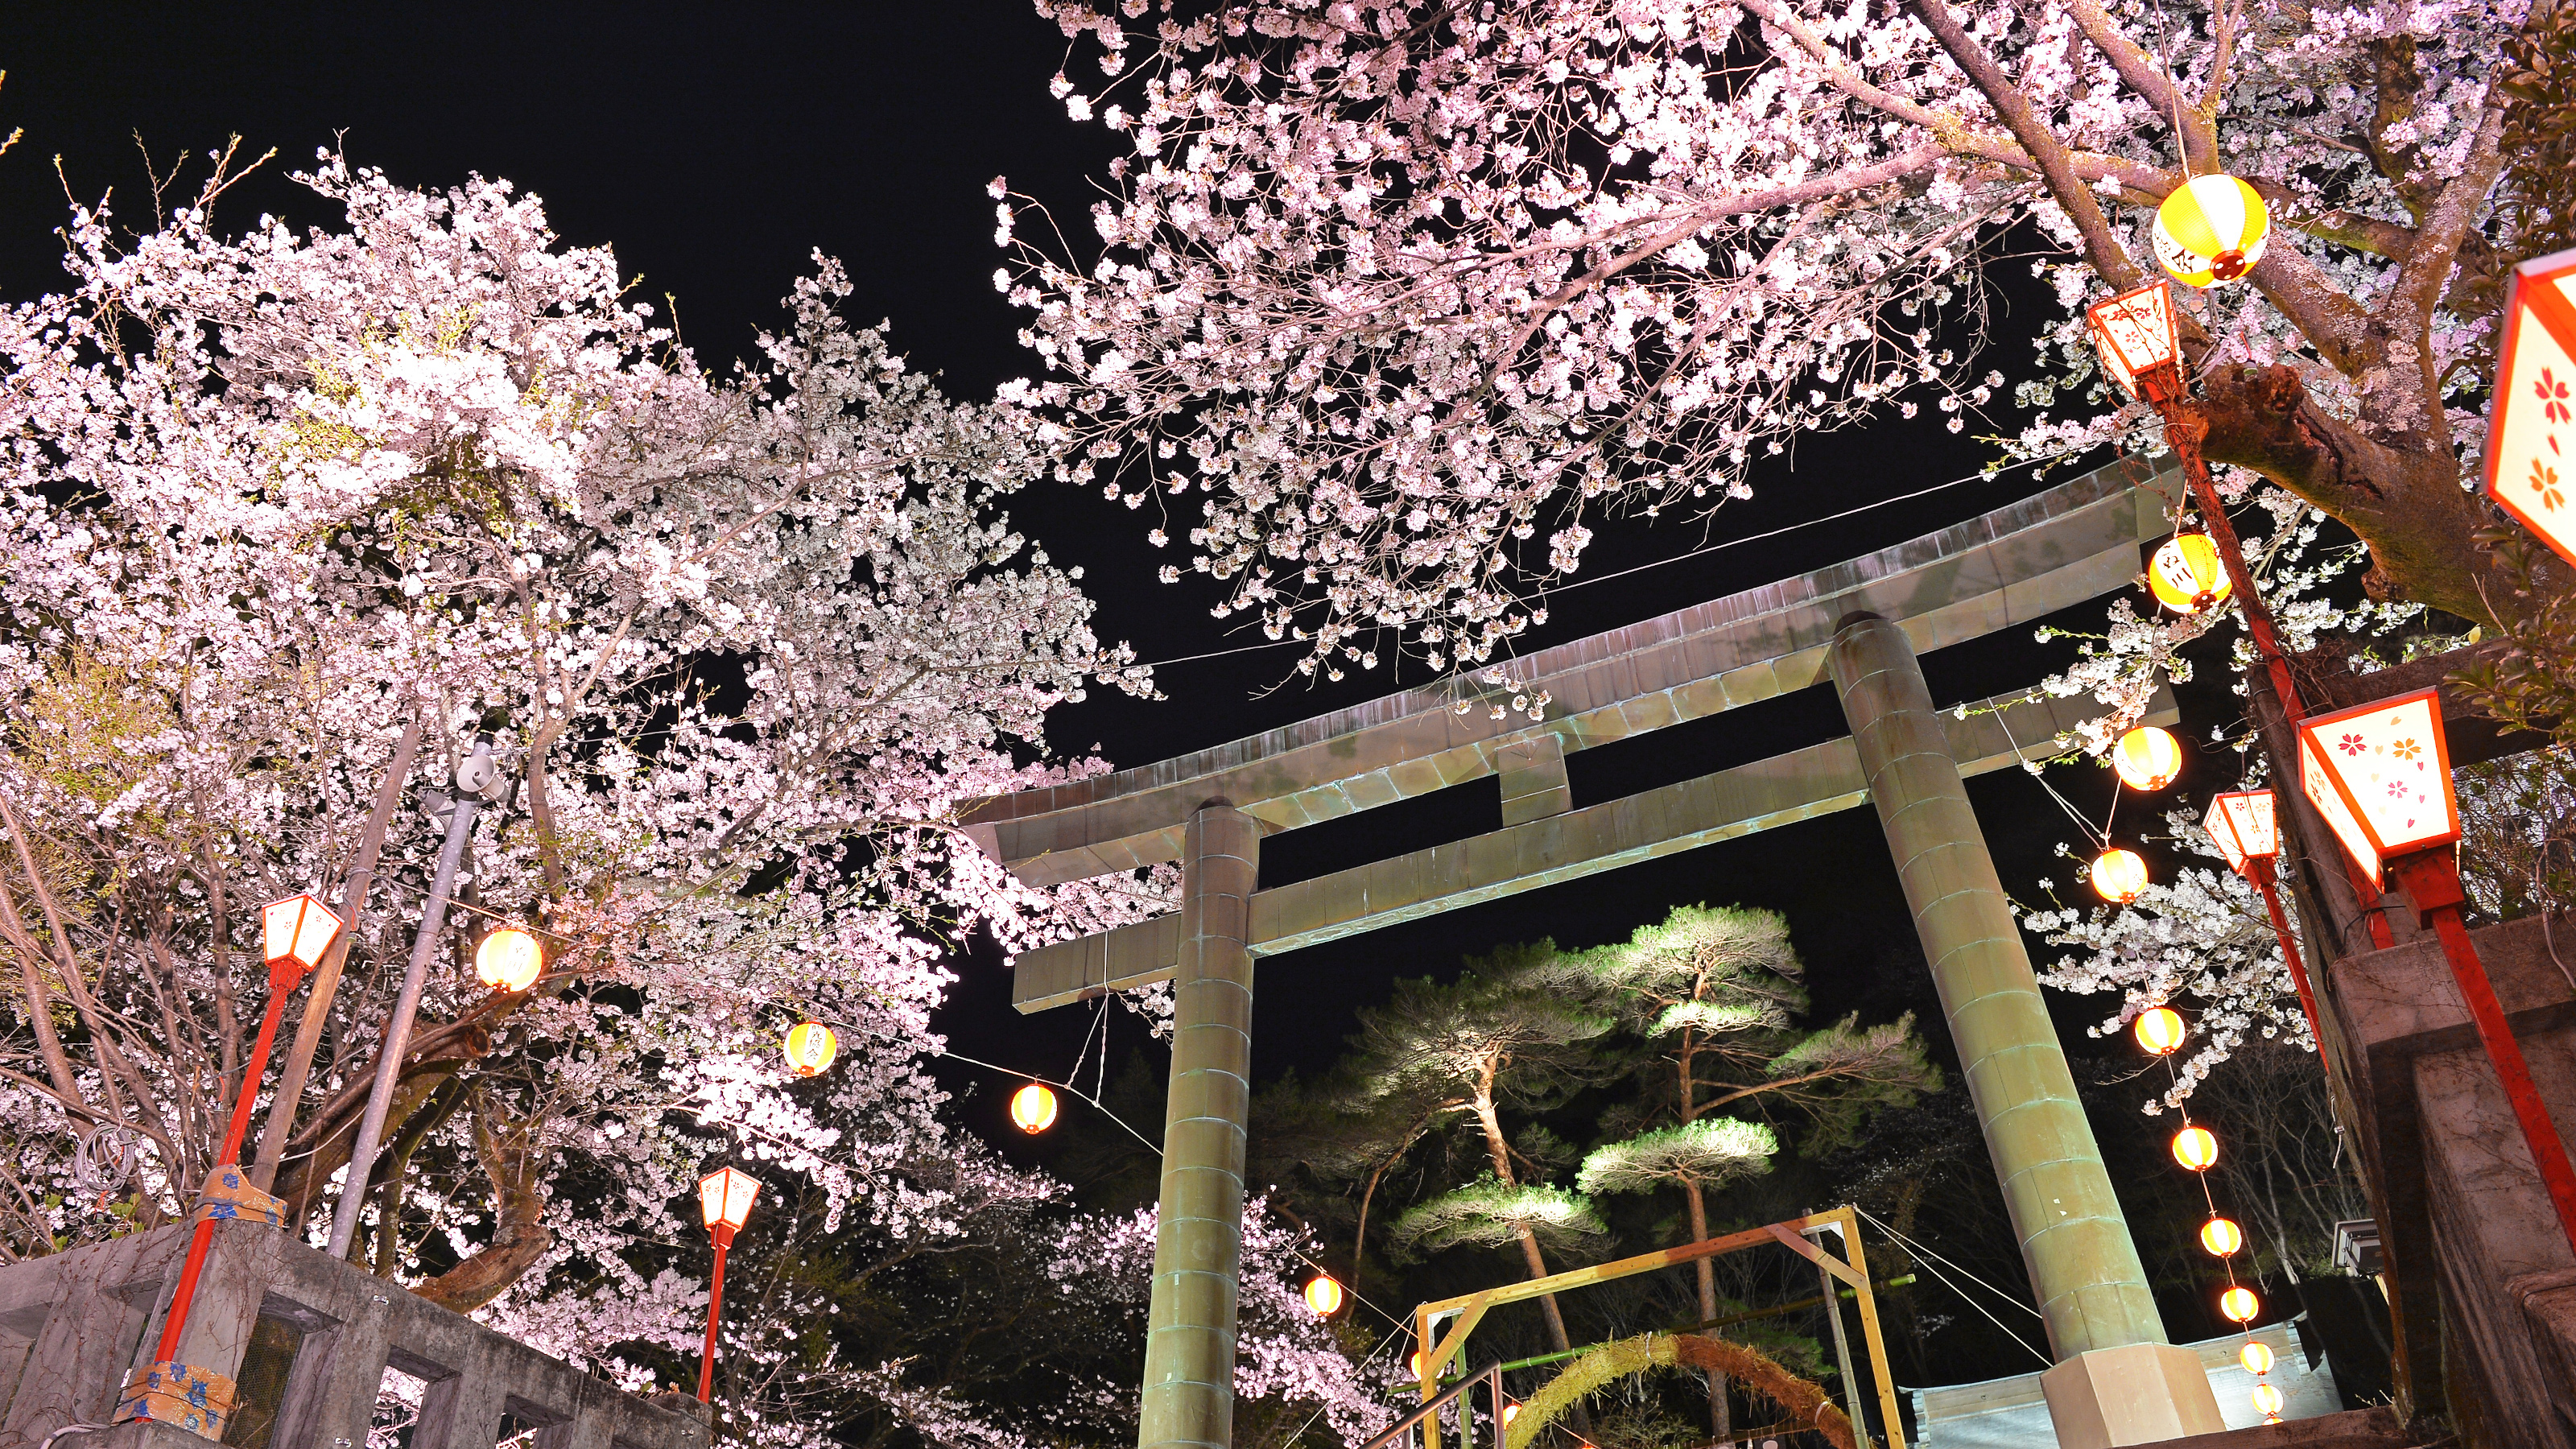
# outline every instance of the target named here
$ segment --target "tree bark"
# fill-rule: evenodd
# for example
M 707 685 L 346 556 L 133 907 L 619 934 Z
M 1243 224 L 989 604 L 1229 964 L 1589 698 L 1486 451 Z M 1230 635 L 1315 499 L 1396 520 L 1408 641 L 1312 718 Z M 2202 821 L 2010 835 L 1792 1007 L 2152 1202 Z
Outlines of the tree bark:
M 1721 1370 L 1711 1366 L 1704 1371 L 1709 1392 L 1712 1439 L 1724 1440 L 1731 1431 L 1731 1410 L 1727 1377 Z M 1693 1071 L 1697 1052 L 1696 1028 L 1685 1027 L 1680 1054 L 1679 1103 L 1681 1120 L 1685 1126 L 1695 1119 Z M 1705 1256 L 1694 1263 L 1702 1332 L 1717 1315 L 1713 1264 Z M 1698 1180 L 1685 1177 L 1684 1182 L 1691 1242 L 1708 1238 L 1703 1191 Z M 1693 999 L 1698 999 L 1702 988 L 1695 985 Z
M 2202 447 L 2208 461 L 2248 467 L 2350 526 L 2371 548 L 2372 566 L 2363 583 L 2374 599 L 2407 598 L 2491 626 L 2512 594 L 2499 580 L 2480 588 L 2491 576 L 2489 563 L 2470 534 L 2498 517 L 2486 503 L 2460 488 L 2458 465 L 2448 452 L 2420 453 L 2376 442 L 2315 406 L 2294 368 L 2279 364 L 2268 368 L 2224 368 L 2210 375 L 2204 386 L 2207 431 Z
M 493 1238 L 483 1249 L 447 1272 L 414 1288 L 415 1294 L 456 1312 L 469 1312 L 491 1301 L 536 1263 L 552 1245 L 552 1235 L 544 1220 L 544 1199 L 538 1188 L 546 1155 L 536 1144 L 536 1122 L 508 1122 L 490 1094 L 478 1094 L 473 1121 L 476 1150 L 493 1188 L 496 1222 Z

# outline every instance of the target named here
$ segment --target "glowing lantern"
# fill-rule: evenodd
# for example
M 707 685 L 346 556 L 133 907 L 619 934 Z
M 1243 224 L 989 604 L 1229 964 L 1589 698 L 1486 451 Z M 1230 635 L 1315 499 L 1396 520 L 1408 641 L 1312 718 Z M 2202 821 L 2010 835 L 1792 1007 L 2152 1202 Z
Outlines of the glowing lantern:
M 2260 1313 L 2260 1302 L 2254 1291 L 2238 1285 L 2225 1291 L 2220 1297 L 2220 1311 L 2227 1319 L 2241 1324 L 2248 1323 Z
M 745 1223 L 760 1187 L 758 1180 L 736 1169 L 726 1167 L 700 1181 L 702 1220 L 709 1232 L 728 1244 L 732 1237 Z
M 2180 533 L 2160 545 L 2150 562 L 2146 577 L 2151 592 L 2162 606 L 2180 614 L 2195 614 L 2224 601 L 2232 593 L 2232 580 L 2228 577 L 2215 543 L 2205 533 Z
M 2139 898 L 2149 880 L 2143 858 L 2125 848 L 2111 847 L 2097 857 L 2089 870 L 2092 886 L 2102 898 L 2113 904 L 2127 904 Z
M 1517 1402 L 1507 1402 L 1503 1411 L 1503 1422 L 1507 1427 L 1515 1421 L 1522 1409 L 1522 1405 Z
M 2260 260 L 2268 235 L 2268 211 L 2259 193 L 2242 181 L 2222 173 L 2194 178 L 2168 195 L 2159 208 L 2152 229 L 2152 248 L 2160 265 L 2177 280 L 2197 290 L 2241 277 Z
M 2176 1133 L 2172 1141 L 2171 1151 L 2176 1161 L 2187 1169 L 2197 1172 L 2209 1169 L 2217 1160 L 2218 1150 L 2214 1136 L 2205 1129 L 2197 1126 L 2189 1126 Z
M 2133 1036 L 2142 1048 L 2151 1054 L 2159 1056 L 2169 1055 L 2180 1047 L 2186 1036 L 2186 1028 L 2182 1018 L 2170 1008 L 2159 1006 L 2142 1013 L 2133 1025 Z
M 2254 1408 L 2268 1416 L 2278 1416 L 2284 1401 L 2281 1390 L 2276 1386 L 2266 1383 L 2257 1385 L 2251 1396 Z
M 785 1035 L 783 1041 L 785 1059 L 796 1076 L 809 1078 L 820 1074 L 829 1068 L 837 1054 L 837 1037 L 826 1025 L 814 1021 L 805 1021 L 792 1026 Z
M 2452 789 L 2437 690 L 2430 689 L 2304 720 L 2299 724 L 2299 764 L 2302 790 L 2372 882 L 2381 880 L 2387 860 L 2457 842 L 2462 832 Z
M 1424 1360 L 1421 1351 L 1417 1350 L 1411 1353 L 1408 1360 L 1409 1370 L 1411 1377 L 1418 1381 L 1422 1377 Z
M 2231 1256 L 2243 1246 L 2243 1238 L 2239 1226 L 2223 1216 L 2214 1216 L 2205 1223 L 2199 1235 L 2204 1248 L 2213 1255 L 2222 1258 Z
M 2249 862 L 2272 860 L 2279 850 L 2274 798 L 2269 790 L 2226 792 L 2215 796 L 2203 824 L 2234 870 L 2245 875 Z
M 2258 1340 L 2249 1340 L 2240 1351 L 2240 1363 L 2250 1373 L 2258 1375 L 2266 1373 L 2275 1365 L 2275 1355 L 2271 1348 Z
M 290 966 L 294 973 L 286 978 L 290 982 L 314 968 L 343 925 L 336 915 L 307 893 L 271 903 L 263 908 L 264 954 L 273 978 Z
M 2180 396 L 2179 346 L 2167 284 L 2158 281 L 2092 305 L 2088 310 L 2088 326 L 2107 372 L 2129 396 L 2158 405 Z
M 2482 485 L 2487 496 L 2563 556 L 2576 561 L 2576 510 L 2569 507 L 2570 488 L 2576 487 L 2576 427 L 2576 311 L 2568 289 L 2576 280 L 2576 250 L 2543 256 L 2518 265 L 2508 279 Z
M 1016 1091 L 1010 1102 L 1010 1114 L 1014 1123 L 1027 1133 L 1034 1134 L 1046 1130 L 1057 1118 L 1057 1102 L 1053 1091 L 1043 1084 L 1031 1083 Z
M 2125 785 L 2140 791 L 2159 790 L 2172 782 L 2181 770 L 2182 756 L 2178 743 L 2169 731 L 2150 725 L 2131 729 L 2122 736 L 2112 751 L 2113 767 Z
M 488 988 L 513 994 L 527 991 L 542 972 L 542 949 L 533 934 L 516 927 L 502 927 L 487 934 L 477 948 L 475 959 L 477 976 Z
M 1309 1308 L 1319 1317 L 1329 1318 L 1343 1306 L 1344 1290 L 1337 1281 L 1328 1275 L 1320 1275 L 1305 1284 L 1304 1297 Z

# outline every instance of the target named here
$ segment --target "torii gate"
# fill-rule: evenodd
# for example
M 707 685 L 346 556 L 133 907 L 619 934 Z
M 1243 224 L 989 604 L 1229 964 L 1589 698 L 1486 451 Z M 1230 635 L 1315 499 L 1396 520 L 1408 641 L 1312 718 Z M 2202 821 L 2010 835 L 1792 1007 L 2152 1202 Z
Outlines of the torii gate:
M 984 801 L 965 815 L 966 832 L 1028 884 L 1050 884 L 1177 859 L 1184 874 L 1179 912 L 1024 954 L 1014 964 L 1013 1004 L 1026 1013 L 1166 979 L 1175 983 L 1173 1048 L 1141 1417 L 1142 1449 L 1228 1449 L 1230 1432 L 1254 960 L 1874 801 L 1883 821 L 2058 1360 L 2045 1385 L 2067 1449 L 2147 1442 L 2223 1428 L 2198 1359 L 2169 1343 L 1962 783 L 2099 712 L 2076 700 L 1992 701 L 1961 719 L 1933 708 L 1916 656 L 2132 586 L 2144 544 L 2170 532 L 2167 497 L 2143 465 L 2124 460 L 1987 515 L 1855 560 L 1537 652 L 1521 662 L 1525 679 L 1554 696 L 1549 719 L 1493 718 L 1487 690 L 1452 679 L 1141 768 Z M 1853 736 L 1581 809 L 1572 803 L 1563 755 L 1801 689 L 1831 676 Z M 1283 887 L 1257 888 L 1259 838 L 1491 775 L 1501 777 L 1502 829 Z

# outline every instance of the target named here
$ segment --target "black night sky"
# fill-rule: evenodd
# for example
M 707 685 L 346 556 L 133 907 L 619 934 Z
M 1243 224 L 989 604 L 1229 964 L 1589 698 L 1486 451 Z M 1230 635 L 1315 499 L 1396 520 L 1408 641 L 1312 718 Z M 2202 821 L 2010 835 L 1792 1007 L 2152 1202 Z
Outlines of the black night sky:
M 1001 262 L 986 183 L 997 174 L 1049 202 L 1074 238 L 1111 144 L 1097 124 L 1074 124 L 1046 91 L 1066 46 L 1023 0 L 953 0 L 950 4 L 806 6 L 15 6 L 0 42 L 0 124 L 27 134 L 0 162 L 0 299 L 21 300 L 62 284 L 56 228 L 70 195 L 89 202 L 110 188 L 127 225 L 149 224 L 142 142 L 161 168 L 185 152 L 195 174 L 229 134 L 278 157 L 224 202 L 237 229 L 266 212 L 327 223 L 326 207 L 283 178 L 337 138 L 352 159 L 412 186 L 443 187 L 478 171 L 540 194 L 567 241 L 611 244 L 644 297 L 675 296 L 682 335 L 710 363 L 744 351 L 816 248 L 844 259 L 858 287 L 853 316 L 890 319 L 895 345 L 969 397 L 1034 368 L 991 276 Z M 1320 1070 L 1391 976 L 1455 972 L 1461 955 L 1544 934 L 1580 946 L 1622 936 L 1680 902 L 1741 903 L 1785 911 L 1809 966 L 1820 1013 L 1920 1011 L 1943 1053 L 1937 1008 L 1874 815 L 1863 809 L 1267 962 L 1261 972 L 1256 1071 Z M 1590 580 L 1727 539 L 1807 527 L 1555 595 L 1538 647 L 1835 562 L 1989 510 L 2050 483 L 2019 470 L 1832 522 L 1825 517 L 1971 475 L 1992 453 L 1973 436 L 2013 425 L 2000 414 L 1956 437 L 1927 422 L 1814 438 L 1713 524 L 1606 525 L 1579 578 Z M 1381 693 L 1383 673 L 1312 688 L 1289 673 L 1289 650 L 1174 665 L 1160 675 L 1167 703 L 1096 697 L 1055 720 L 1053 745 L 1135 766 Z M 1212 584 L 1156 585 L 1143 520 L 1086 489 L 1025 494 L 1013 513 L 1057 560 L 1085 565 L 1104 636 L 1129 639 L 1151 661 L 1247 643 L 1208 613 Z M 1831 691 L 1821 689 L 1573 757 L 1575 803 L 1596 802 L 1843 734 Z M 1265 885 L 1494 828 L 1497 793 L 1489 781 L 1265 843 Z M 1051 1076 L 1069 1068 L 1092 1020 L 1088 1007 L 1016 1018 L 998 956 L 971 960 L 941 1024 L 959 1051 Z M 2009 771 L 1970 784 L 2009 888 L 2074 875 L 2053 853 L 2077 831 L 2032 779 Z M 1940 703 L 2024 687 L 2069 660 L 2074 646 L 2015 630 L 1926 659 Z M 997 1078 L 950 1066 L 971 1123 L 1004 1138 Z M 2234 756 L 2205 750 L 2191 758 L 2179 790 L 2197 799 L 2235 779 Z M 2186 741 L 2235 716 L 2220 682 L 2186 696 Z M 2107 773 L 2067 769 L 2057 785 L 2097 818 L 2109 797 Z M 2060 997 L 2055 1004 L 2071 1047 L 2114 1002 Z M 2001 315 L 1995 363 L 2010 374 L 2027 359 L 2026 321 Z M 1135 1019 L 1113 1012 L 1116 1056 L 1143 1045 Z M 2099 603 L 2060 622 L 2096 628 Z

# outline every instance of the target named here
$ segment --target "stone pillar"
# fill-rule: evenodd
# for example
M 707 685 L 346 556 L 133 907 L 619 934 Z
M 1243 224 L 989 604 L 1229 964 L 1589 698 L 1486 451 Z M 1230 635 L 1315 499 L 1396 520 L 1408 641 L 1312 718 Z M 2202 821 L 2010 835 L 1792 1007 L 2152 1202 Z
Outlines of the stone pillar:
M 1246 948 L 1251 898 L 1256 887 L 1259 827 L 1254 818 L 1220 801 L 1201 806 L 1186 826 L 1181 950 L 1175 974 L 1173 1046 L 1140 1424 L 1142 1449 L 1229 1449 L 1247 1112 L 1253 965 Z
M 2192 1353 L 2170 1346 L 2039 988 L 1910 642 L 1899 625 L 1862 613 L 1844 621 L 1828 652 L 1829 666 L 1908 900 L 2057 1360 L 2043 1382 L 2064 1449 L 2103 1449 L 2223 1429 L 2213 1394 Z

